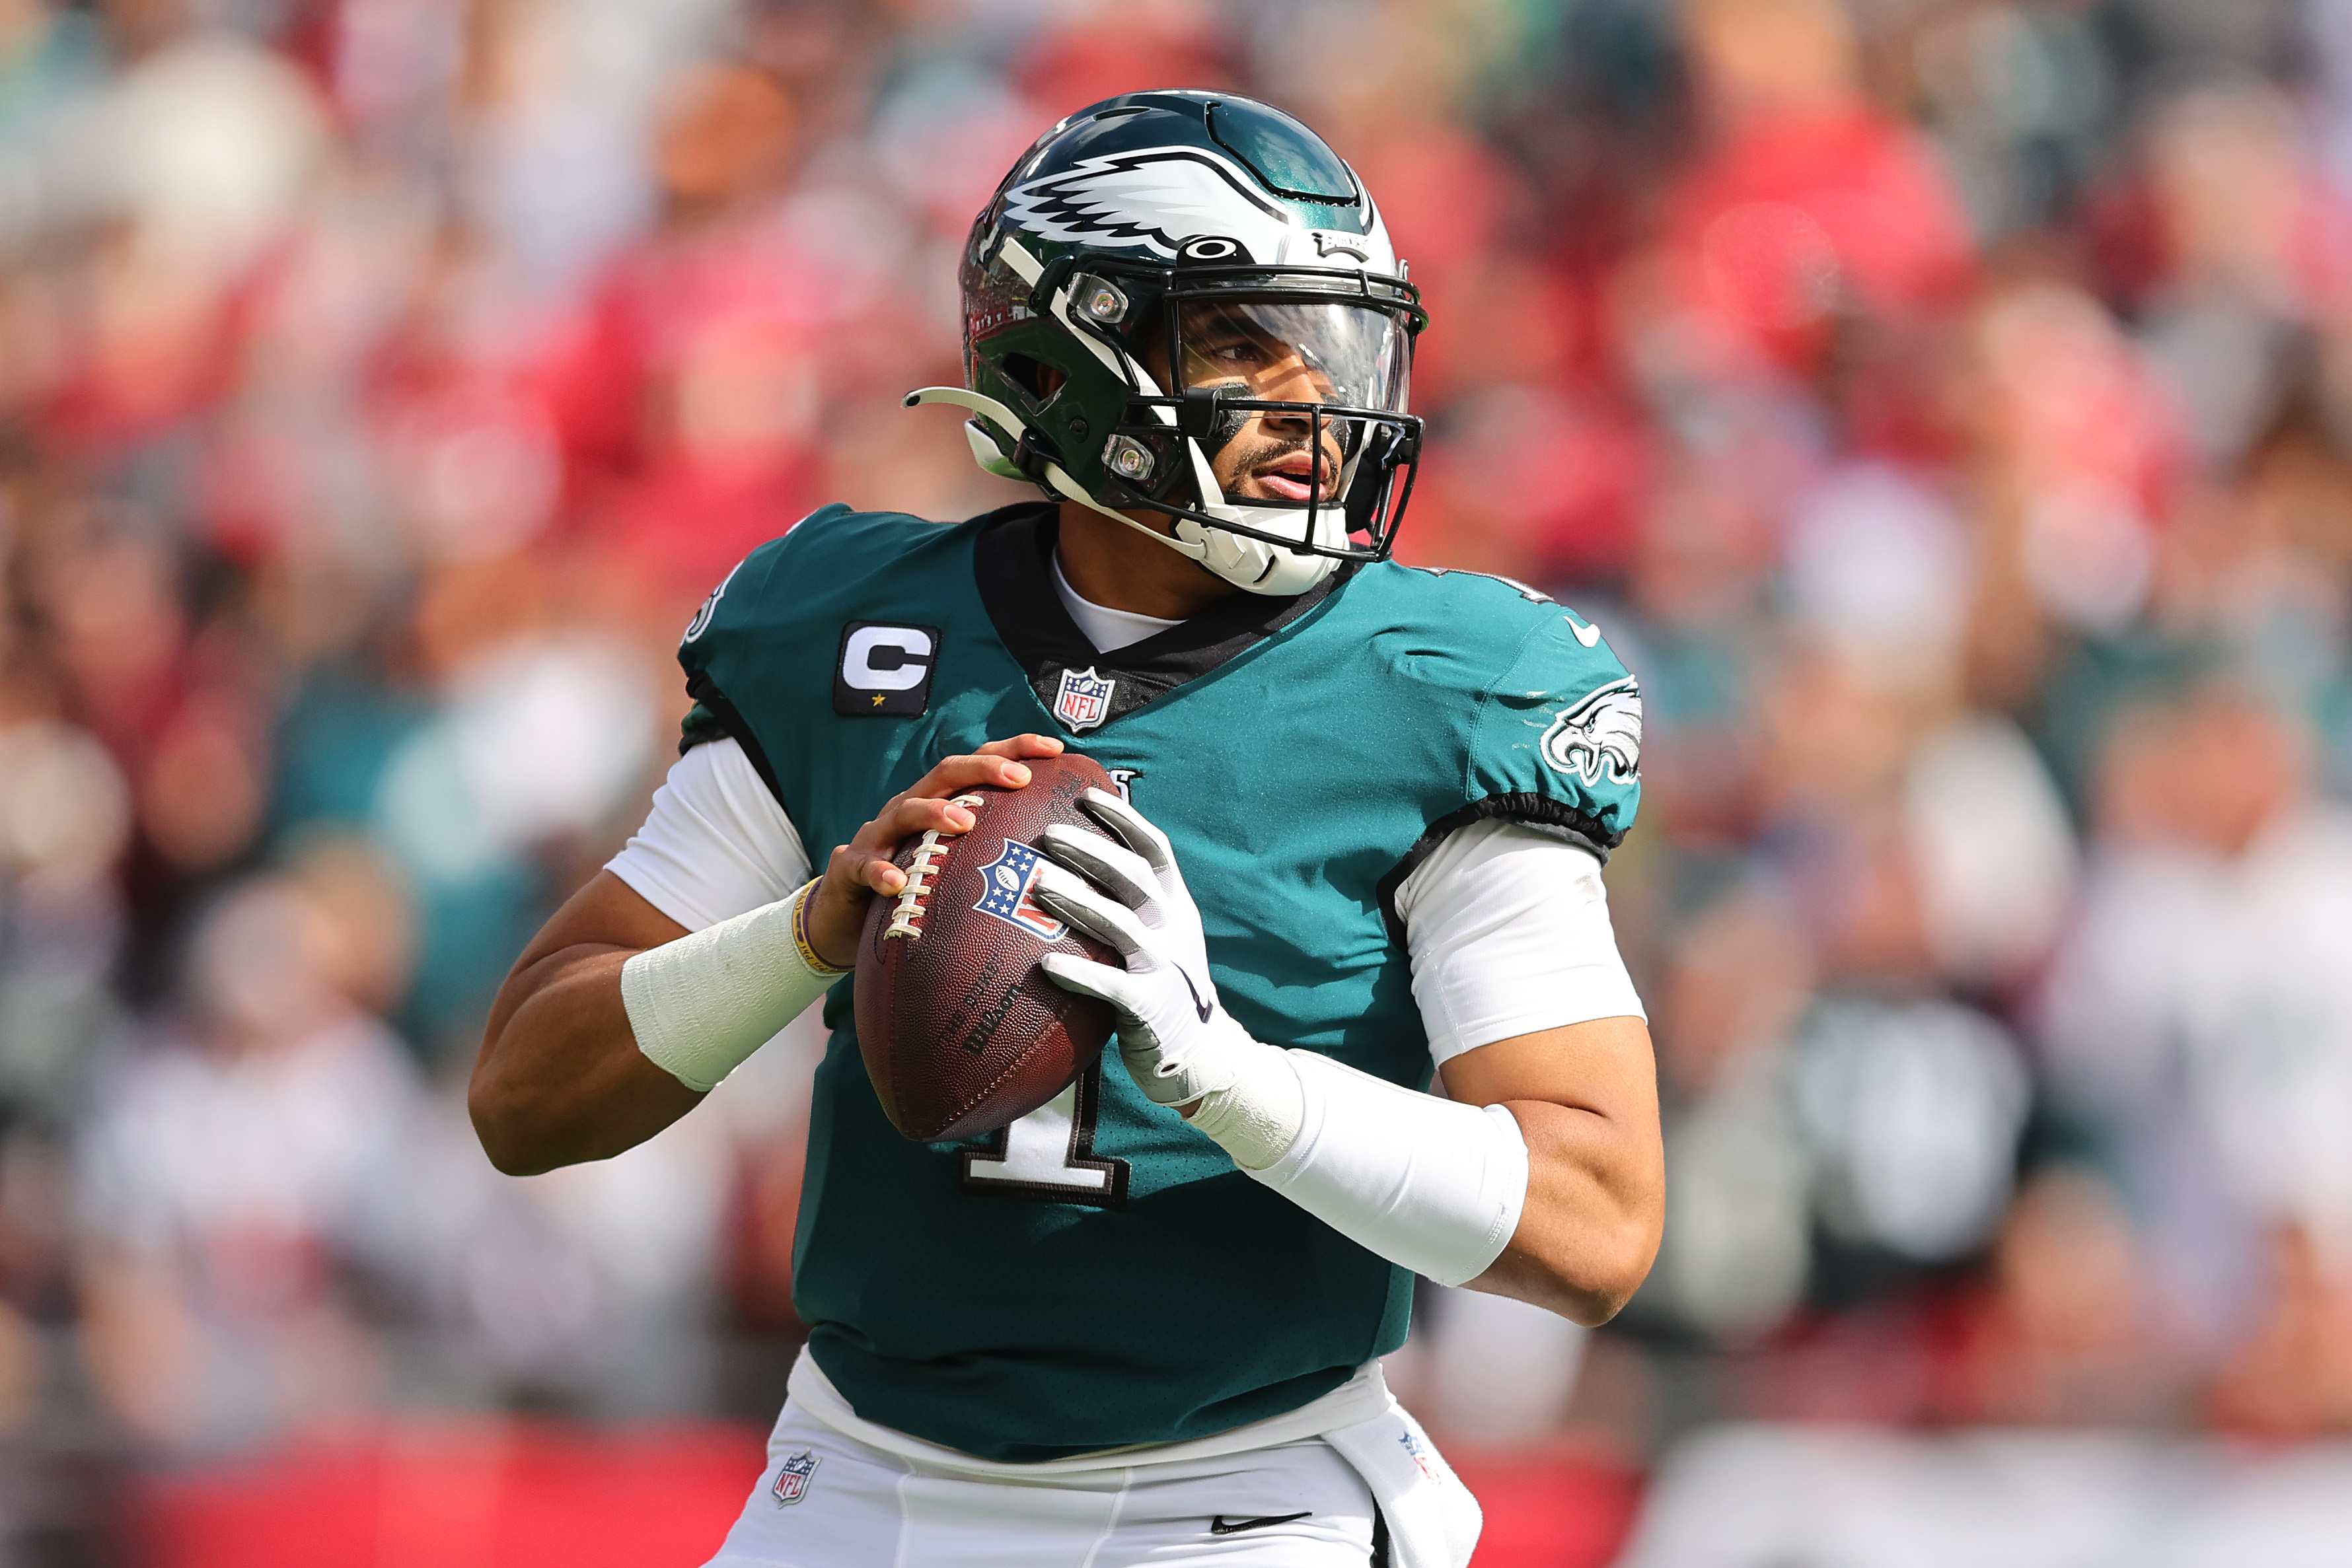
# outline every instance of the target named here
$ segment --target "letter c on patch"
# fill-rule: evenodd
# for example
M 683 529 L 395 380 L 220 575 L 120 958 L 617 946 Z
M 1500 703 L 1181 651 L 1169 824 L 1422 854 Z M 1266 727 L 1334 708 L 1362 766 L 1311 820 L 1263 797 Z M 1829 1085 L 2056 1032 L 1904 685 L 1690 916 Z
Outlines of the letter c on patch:
M 923 682 L 935 639 L 923 628 L 869 624 L 852 631 L 845 641 L 841 670 L 845 683 L 860 690 L 899 691 L 912 689 Z M 877 662 L 877 653 L 884 654 L 883 662 Z
M 835 711 L 844 716 L 901 717 L 925 713 L 941 639 L 940 628 L 887 622 L 852 622 L 844 627 L 834 684 Z

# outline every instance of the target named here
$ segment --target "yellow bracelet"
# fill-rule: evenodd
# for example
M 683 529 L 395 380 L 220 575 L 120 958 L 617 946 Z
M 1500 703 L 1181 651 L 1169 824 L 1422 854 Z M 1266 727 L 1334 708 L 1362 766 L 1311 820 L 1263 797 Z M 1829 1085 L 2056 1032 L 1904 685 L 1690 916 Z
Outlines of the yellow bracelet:
M 818 956 L 807 934 L 807 907 L 811 895 L 822 881 L 821 876 L 804 884 L 794 896 L 792 930 L 799 954 L 803 963 L 815 974 L 826 976 L 837 976 L 851 972 L 850 967 L 835 967 L 826 962 Z

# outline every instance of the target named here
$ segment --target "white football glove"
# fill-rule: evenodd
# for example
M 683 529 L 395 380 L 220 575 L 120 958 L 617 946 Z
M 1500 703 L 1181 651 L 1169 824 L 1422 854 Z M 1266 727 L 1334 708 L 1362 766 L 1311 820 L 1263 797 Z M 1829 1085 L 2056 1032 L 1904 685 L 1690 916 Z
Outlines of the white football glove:
M 1143 1092 L 1161 1105 L 1193 1106 L 1188 1123 L 1224 1148 L 1245 1173 L 1379 1256 L 1446 1284 L 1462 1284 L 1486 1270 L 1515 1235 L 1528 1193 L 1529 1160 L 1524 1138 L 1509 1109 L 1457 1104 L 1389 1082 L 1307 1051 L 1285 1051 L 1252 1039 L 1220 1006 L 1207 964 L 1202 924 L 1166 837 L 1121 799 L 1089 789 L 1081 803 L 1126 846 L 1066 823 L 1046 828 L 1034 845 L 1045 856 L 1034 896 L 1059 917 L 1108 945 L 1122 956 L 1123 969 L 1062 954 L 1046 954 L 1041 964 L 1058 985 L 1107 1001 L 1118 1015 L 1121 1052 Z
M 1039 834 L 1034 846 L 1047 858 L 1035 886 L 1036 900 L 1057 916 L 1113 948 L 1125 963 L 1123 970 L 1066 954 L 1047 954 L 1040 962 L 1050 977 L 1067 989 L 1101 999 L 1116 1009 L 1121 1054 L 1144 1094 L 1160 1104 L 1192 1108 L 1190 1120 L 1250 1169 L 1263 1169 L 1287 1150 L 1302 1125 L 1303 1094 L 1286 1051 L 1255 1040 L 1223 1009 L 1210 973 L 1202 923 L 1167 838 L 1124 800 L 1091 789 L 1080 798 L 1083 807 L 1124 843 L 1059 823 Z

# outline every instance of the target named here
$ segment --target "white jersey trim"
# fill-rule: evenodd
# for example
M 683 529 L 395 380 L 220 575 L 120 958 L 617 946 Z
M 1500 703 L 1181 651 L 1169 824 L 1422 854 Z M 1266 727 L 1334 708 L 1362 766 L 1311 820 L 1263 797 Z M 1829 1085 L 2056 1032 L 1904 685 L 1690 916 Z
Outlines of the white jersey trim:
M 789 1398 L 812 1416 L 846 1437 L 918 1462 L 982 1478 L 1027 1479 L 1111 1469 L 1188 1463 L 1305 1439 L 1378 1416 L 1393 1403 L 1377 1362 L 1366 1363 L 1341 1386 L 1295 1410 L 1205 1437 L 1173 1443 L 1129 1445 L 1057 1459 L 1027 1463 L 988 1460 L 859 1417 L 803 1346 L 787 1380 Z

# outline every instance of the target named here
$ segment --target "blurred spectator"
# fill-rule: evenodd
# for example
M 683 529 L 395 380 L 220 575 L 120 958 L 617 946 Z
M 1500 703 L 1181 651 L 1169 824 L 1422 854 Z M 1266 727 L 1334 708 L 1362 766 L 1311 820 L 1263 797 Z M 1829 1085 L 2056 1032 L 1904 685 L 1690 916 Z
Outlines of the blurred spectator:
M 396 1040 L 335 988 L 366 933 L 346 929 L 325 902 L 290 880 L 266 877 L 238 885 L 210 911 L 194 936 L 182 1022 L 134 1044 L 95 1083 L 79 1153 L 84 1292 L 90 1369 L 117 1416 L 140 1434 L 182 1448 L 250 1443 L 288 1428 L 357 1420 L 383 1404 L 387 1366 L 373 1317 L 397 1300 L 417 1261 L 414 1160 L 418 1092 Z
M 621 548 L 683 589 L 711 581 L 779 525 L 817 504 L 812 476 L 821 391 L 813 379 L 813 332 L 837 311 L 849 278 L 812 265 L 806 236 L 793 234 L 773 212 L 793 149 L 796 112 L 779 82 L 746 67 L 707 67 L 687 73 L 671 85 L 656 154 L 663 200 L 660 228 L 648 242 L 619 258 L 599 285 L 572 363 L 561 368 L 556 391 L 572 464 L 572 504 L 620 537 Z
M 1963 194 L 1980 241 L 1992 242 L 2061 216 L 2092 177 L 2111 108 L 2112 68 L 2086 17 L 2061 5 L 1978 4 L 1948 8 L 1927 17 L 1910 42 L 1909 72 Z
M 2227 684 L 2209 684 L 2125 715 L 2107 743 L 2100 789 L 2100 838 L 2080 923 L 2053 967 L 2042 1024 L 2055 1088 L 2100 1132 L 2152 1246 L 2161 1308 L 2213 1354 L 2250 1327 L 2270 1290 L 2295 1290 L 2297 1276 L 2336 1277 L 2352 1235 L 2352 998 L 2340 957 L 2352 926 L 2352 829 L 2340 808 L 2312 800 L 2310 739 L 2270 706 Z M 2202 778 L 2184 811 L 2182 744 L 2192 737 L 2231 758 L 2229 767 Z M 2301 1233 L 2276 1278 L 2263 1268 L 2267 1235 L 2284 1228 Z
M 89 1051 L 114 1012 L 106 982 L 121 925 L 120 899 L 109 877 L 129 835 L 131 800 L 120 772 L 102 747 L 86 733 L 49 716 L 27 713 L 0 726 L 0 1099 L 10 1110 L 58 1127 L 76 1111 Z
M 1802 1297 L 1810 1261 L 1810 1170 L 1786 1090 L 1787 1058 L 1791 1035 L 1811 999 L 1811 956 L 1768 899 L 1747 894 L 1727 899 L 1688 925 L 1666 979 L 1654 1002 L 1667 1101 L 1668 1219 L 1662 1254 L 1645 1294 L 1662 1300 L 1685 1324 L 1737 1343 L 1777 1326 Z
M 2174 1345 L 2156 1303 L 2141 1240 L 2112 1186 L 2097 1172 L 2079 1166 L 2053 1165 L 2025 1185 L 2004 1223 L 1994 1250 L 1991 1290 L 1962 1331 L 1948 1414 L 1964 1419 L 2011 1425 L 2072 1423 L 2100 1425 L 2151 1424 L 2177 1415 L 2180 1392 Z

